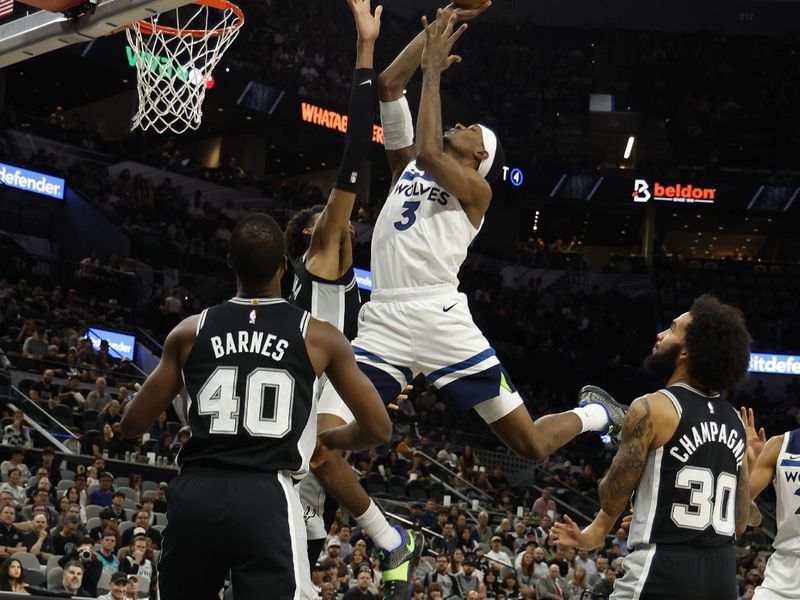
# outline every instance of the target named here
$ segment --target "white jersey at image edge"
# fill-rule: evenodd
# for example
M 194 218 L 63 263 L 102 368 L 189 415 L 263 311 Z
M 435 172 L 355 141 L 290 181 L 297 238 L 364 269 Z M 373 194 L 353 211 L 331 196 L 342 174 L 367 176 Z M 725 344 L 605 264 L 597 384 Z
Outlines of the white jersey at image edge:
M 777 460 L 775 476 L 777 531 L 773 546 L 778 552 L 800 556 L 800 428 L 785 433 L 780 453 Z
M 373 284 L 375 290 L 383 290 L 447 284 L 458 287 L 458 270 L 466 257 L 468 247 L 479 232 L 470 221 L 457 198 L 437 184 L 429 174 L 418 168 L 413 160 L 405 169 L 389 195 L 375 225 L 371 247 Z

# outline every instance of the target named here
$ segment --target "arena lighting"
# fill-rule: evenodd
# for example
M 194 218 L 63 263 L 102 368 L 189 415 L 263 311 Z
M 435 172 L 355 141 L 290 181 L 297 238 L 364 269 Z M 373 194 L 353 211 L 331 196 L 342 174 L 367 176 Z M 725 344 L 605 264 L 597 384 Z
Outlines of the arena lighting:
M 309 123 L 328 129 L 345 133 L 347 132 L 348 116 L 310 103 L 301 102 L 301 117 L 303 121 Z M 378 125 L 374 125 L 372 142 L 384 145 L 384 137 L 383 128 Z
M 800 355 L 788 355 L 755 353 L 751 353 L 748 371 L 755 373 L 778 374 L 800 375 Z
M 635 141 L 635 137 L 631 135 L 628 139 L 626 148 L 624 154 L 624 159 L 629 159 L 631 155 Z

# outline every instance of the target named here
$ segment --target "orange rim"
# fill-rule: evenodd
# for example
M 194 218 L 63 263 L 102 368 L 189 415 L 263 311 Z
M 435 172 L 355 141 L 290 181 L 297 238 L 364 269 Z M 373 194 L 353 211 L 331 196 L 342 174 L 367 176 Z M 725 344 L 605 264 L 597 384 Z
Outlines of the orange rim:
M 179 29 L 172 27 L 157 25 L 153 26 L 151 22 L 147 20 L 139 20 L 138 27 L 141 33 L 145 35 L 152 35 L 156 31 L 173 36 L 178 36 L 205 37 L 209 35 L 214 36 L 221 36 L 239 28 L 244 24 L 244 13 L 239 7 L 228 0 L 195 0 L 192 4 L 202 5 L 217 9 L 221 11 L 231 10 L 235 14 L 237 18 L 232 26 L 220 29 L 212 30 L 184 29 Z M 133 29 L 135 25 L 128 25 L 128 29 Z

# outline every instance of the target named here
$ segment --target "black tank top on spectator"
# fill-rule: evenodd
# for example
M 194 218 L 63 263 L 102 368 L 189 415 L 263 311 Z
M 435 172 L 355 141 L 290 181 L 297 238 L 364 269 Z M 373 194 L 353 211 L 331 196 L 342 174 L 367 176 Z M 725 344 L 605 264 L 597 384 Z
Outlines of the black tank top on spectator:
M 746 451 L 744 428 L 737 411 L 717 394 L 705 394 L 685 384 L 679 383 L 661 391 L 672 401 L 680 418 L 679 424 L 671 440 L 662 447 L 649 453 L 646 465 L 634 496 L 634 516 L 628 543 L 633 550 L 640 544 L 680 544 L 702 549 L 730 544 L 734 536 L 736 495 L 739 470 Z
M 294 279 L 290 301 L 297 306 L 311 313 L 314 317 L 327 321 L 339 329 L 349 340 L 353 340 L 357 335 L 358 323 L 358 316 L 361 306 L 360 294 L 356 282 L 355 274 L 352 267 L 340 278 L 334 281 L 325 280 L 308 272 L 305 265 L 305 255 L 294 262 Z
M 305 474 L 315 446 L 315 417 L 312 413 L 315 373 L 304 341 L 311 315 L 281 299 L 252 299 L 234 298 L 226 303 L 204 310 L 199 319 L 196 340 L 183 368 L 183 376 L 189 398 L 188 417 L 193 435 L 180 452 L 177 460 L 179 465 L 267 472 L 288 471 L 294 475 Z

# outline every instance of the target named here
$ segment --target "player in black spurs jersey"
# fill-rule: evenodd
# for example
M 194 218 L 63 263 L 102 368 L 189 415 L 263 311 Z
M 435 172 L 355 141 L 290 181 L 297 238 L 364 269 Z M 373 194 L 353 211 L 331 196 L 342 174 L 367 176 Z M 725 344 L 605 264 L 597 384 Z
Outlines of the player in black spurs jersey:
M 719 395 L 746 376 L 751 339 L 740 311 L 705 295 L 694 302 L 691 310 L 673 321 L 668 330 L 661 332 L 645 367 L 655 375 L 667 381 L 666 388 L 635 400 L 624 421 L 621 444 L 606 477 L 598 485 L 601 509 L 594 522 L 582 531 L 568 518 L 552 527 L 557 544 L 593 549 L 601 544 L 621 514 L 627 509 L 634 490 L 634 509 L 628 542 L 632 552 L 625 558 L 625 577 L 617 580 L 610 600 L 736 600 L 736 562 L 731 541 L 746 528 L 750 506 L 748 460 L 744 425 L 737 411 Z
M 350 217 L 354 206 L 360 170 L 372 139 L 375 116 L 375 76 L 373 68 L 373 50 L 380 28 L 380 7 L 372 15 L 369 0 L 348 0 L 355 19 L 358 36 L 356 64 L 351 94 L 345 150 L 338 179 L 326 205 L 300 211 L 288 224 L 286 232 L 287 247 L 294 262 L 295 274 L 291 302 L 318 318 L 324 319 L 337 327 L 351 340 L 356 336 L 361 303 L 353 269 Z M 329 492 L 356 520 L 380 549 L 385 600 L 407 600 L 409 580 L 424 543 L 421 533 L 392 527 L 359 483 L 341 452 L 331 453 L 325 463 L 313 466 L 313 473 L 298 486 L 307 525 L 309 561 L 315 561 L 320 554 L 328 529 L 323 522 L 325 491 Z M 329 383 L 322 381 L 318 387 L 318 430 L 323 431 L 351 422 L 354 417 Z
M 122 420 L 123 433 L 130 438 L 144 432 L 185 385 L 189 397 L 188 416 L 193 435 L 177 456 L 181 471 L 167 489 L 169 525 L 164 532 L 163 551 L 159 564 L 161 597 L 165 600 L 215 600 L 230 569 L 237 600 L 251 600 L 267 598 L 309 600 L 313 597 L 307 554 L 302 509 L 294 483 L 305 475 L 317 439 L 313 387 L 318 376 L 326 375 L 358 420 L 320 434 L 320 441 L 330 449 L 367 449 L 389 440 L 392 425 L 375 389 L 357 367 L 349 342 L 334 326 L 311 317 L 309 313 L 280 299 L 280 279 L 286 269 L 283 234 L 275 221 L 264 214 L 252 214 L 241 221 L 232 233 L 228 262 L 237 275 L 237 297 L 183 321 L 168 335 L 160 363 L 141 388 Z

